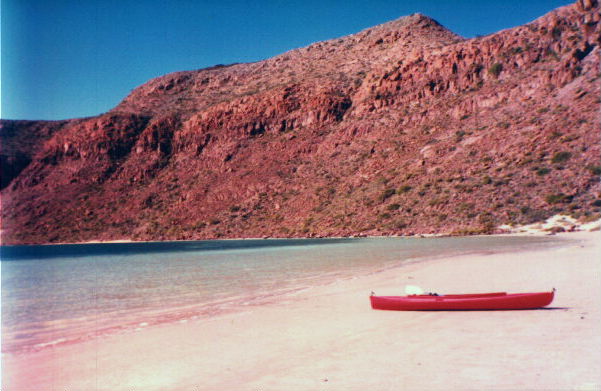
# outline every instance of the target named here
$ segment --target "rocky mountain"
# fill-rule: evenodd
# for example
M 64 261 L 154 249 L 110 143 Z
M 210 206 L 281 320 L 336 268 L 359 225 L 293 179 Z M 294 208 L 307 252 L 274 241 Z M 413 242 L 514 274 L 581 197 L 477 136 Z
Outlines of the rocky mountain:
M 466 41 L 424 15 L 415 14 L 344 37 L 317 43 L 260 62 L 228 65 L 164 75 L 137 88 L 111 111 L 95 117 L 63 121 L 1 121 L 2 243 L 75 242 L 118 239 L 149 240 L 255 237 L 299 237 L 438 233 L 465 234 L 494 232 L 499 225 L 531 223 L 561 212 L 583 219 L 598 219 L 601 205 L 600 163 L 600 10 L 597 0 L 583 0 L 556 10 L 528 24 Z

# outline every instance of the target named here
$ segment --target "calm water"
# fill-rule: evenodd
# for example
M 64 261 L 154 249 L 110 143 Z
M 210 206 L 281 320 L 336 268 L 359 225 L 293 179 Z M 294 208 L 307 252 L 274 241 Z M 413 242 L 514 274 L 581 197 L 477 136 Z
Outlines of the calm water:
M 408 262 L 463 253 L 505 251 L 562 245 L 556 238 L 526 237 L 469 237 L 465 238 L 418 238 L 258 240 L 94 244 L 45 246 L 1 246 L 2 352 L 9 352 L 41 349 L 53 345 L 81 340 L 115 332 L 127 332 L 165 322 L 188 321 L 277 300 L 281 295 L 361 274 L 379 271 Z

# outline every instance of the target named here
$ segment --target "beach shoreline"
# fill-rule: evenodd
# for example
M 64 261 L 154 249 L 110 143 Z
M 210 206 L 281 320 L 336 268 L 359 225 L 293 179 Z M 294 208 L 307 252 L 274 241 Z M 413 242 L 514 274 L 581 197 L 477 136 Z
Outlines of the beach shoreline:
M 265 240 L 340 239 L 350 239 L 359 238 L 363 239 L 388 237 L 395 238 L 426 238 L 447 237 L 476 236 L 541 236 L 552 235 L 562 232 L 588 232 L 599 231 L 601 228 L 601 219 L 584 222 L 578 220 L 568 215 L 564 215 L 558 214 L 551 217 L 542 222 L 518 226 L 502 225 L 497 228 L 498 233 L 473 235 L 457 235 L 445 232 L 428 234 L 402 235 L 367 235 L 360 233 L 344 236 L 287 237 L 267 236 L 212 239 L 172 240 L 165 241 L 157 240 L 133 240 L 129 238 L 125 238 L 106 240 L 92 240 L 81 242 L 60 242 L 54 243 L 32 244 L 38 246 L 76 245 L 99 244 L 136 244 L 170 242 L 211 241 L 217 240 L 228 241 L 257 240 Z M 21 244 L 17 244 L 12 246 L 22 246 Z
M 572 240 L 563 247 L 515 253 L 471 254 L 422 261 L 378 272 L 345 279 L 275 298 L 270 302 L 238 312 L 208 318 L 141 328 L 136 333 L 119 334 L 28 353 L 3 355 L 2 386 L 8 390 L 46 389 L 126 390 L 303 389 L 598 389 L 601 384 L 601 323 L 600 232 L 579 232 L 559 235 Z M 399 295 L 406 284 L 419 285 L 427 291 L 447 293 L 499 291 L 517 292 L 558 290 L 555 299 L 548 310 L 483 312 L 395 312 L 370 310 L 368 297 L 371 290 L 381 294 Z

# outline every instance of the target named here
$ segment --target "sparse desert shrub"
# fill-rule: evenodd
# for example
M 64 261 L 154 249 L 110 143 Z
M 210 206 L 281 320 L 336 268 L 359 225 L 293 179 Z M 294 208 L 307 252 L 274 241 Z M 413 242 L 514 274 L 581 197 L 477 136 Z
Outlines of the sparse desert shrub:
M 481 227 L 481 233 L 484 234 L 491 234 L 495 232 L 496 226 L 494 222 L 490 221 L 489 222 L 485 222 Z
M 432 199 L 428 202 L 429 207 L 430 206 L 434 206 L 438 205 L 442 203 L 442 201 L 436 198 Z
M 545 201 L 549 204 L 552 204 L 563 203 L 571 201 L 571 197 L 566 195 L 562 193 L 557 193 L 559 194 L 550 194 L 545 197 Z
M 396 220 L 389 224 L 389 227 L 393 229 L 403 229 L 407 227 L 408 225 L 402 220 Z
M 383 201 L 389 198 L 396 193 L 396 190 L 394 189 L 386 189 L 379 195 L 378 199 L 381 201 Z
M 543 176 L 549 173 L 550 171 L 550 169 L 546 167 L 540 167 L 536 169 L 536 174 L 539 176 Z
M 601 166 L 596 166 L 590 165 L 586 167 L 593 175 L 601 175 Z
M 575 140 L 579 138 L 580 136 L 576 134 L 572 134 L 568 135 L 561 137 L 560 142 L 565 143 L 567 143 Z
M 386 212 L 379 214 L 380 219 L 388 219 L 392 216 L 388 213 Z
M 465 227 L 467 228 L 462 228 L 454 230 L 451 234 L 451 235 L 456 236 L 465 236 L 481 234 L 482 233 L 480 228 L 472 227 Z
M 503 69 L 503 67 L 501 63 L 495 63 L 490 67 L 488 71 L 489 73 L 490 74 L 496 78 L 499 76 Z
M 601 213 L 593 213 L 585 212 L 584 215 L 579 218 L 579 221 L 582 223 L 587 223 L 595 221 L 601 219 Z
M 458 203 L 457 210 L 462 211 L 469 211 L 474 209 L 475 205 L 472 203 L 463 202 L 459 204 Z
M 466 132 L 462 130 L 460 131 L 456 131 L 455 134 L 455 141 L 457 142 L 461 142 L 466 134 Z
M 189 228 L 193 230 L 200 230 L 206 227 L 208 225 L 204 222 L 198 222 L 189 227 Z
M 400 205 L 396 203 L 395 203 L 388 205 L 387 208 L 390 212 L 391 211 L 398 210 L 400 207 Z
M 412 187 L 408 185 L 404 185 L 402 186 L 401 186 L 396 190 L 397 194 L 401 194 L 409 192 L 412 188 Z
M 559 152 L 555 153 L 551 160 L 554 164 L 562 163 L 567 161 L 571 158 L 572 154 L 570 152 L 562 151 L 563 152 Z
M 454 189 L 460 192 L 471 193 L 473 192 L 473 186 L 467 185 L 459 184 L 454 186 Z
M 549 57 L 552 57 L 555 61 L 559 61 L 560 59 L 559 54 L 558 56 L 557 52 L 550 48 L 548 48 L 545 50 L 545 54 Z
M 521 47 L 516 47 L 511 49 L 510 51 L 512 55 L 518 54 L 523 52 L 523 48 L 520 46 Z

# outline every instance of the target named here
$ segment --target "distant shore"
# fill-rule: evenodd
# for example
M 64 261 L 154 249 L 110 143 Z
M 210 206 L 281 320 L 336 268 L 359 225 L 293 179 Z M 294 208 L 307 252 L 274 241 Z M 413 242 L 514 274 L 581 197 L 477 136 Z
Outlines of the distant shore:
M 2 388 L 20 390 L 110 389 L 114 390 L 315 389 L 346 390 L 356 388 L 386 390 L 411 389 L 513 389 L 597 390 L 601 384 L 601 283 L 601 234 L 597 232 L 558 233 L 572 242 L 560 248 L 515 253 L 477 254 L 443 258 L 407 265 L 383 272 L 338 281 L 282 297 L 269 304 L 251 307 L 242 312 L 205 319 L 145 328 L 131 334 L 110 336 L 30 353 L 3 355 Z M 517 292 L 557 290 L 555 300 L 547 310 L 475 312 L 410 312 L 374 311 L 369 306 L 369 291 L 387 295 L 401 294 L 405 284 L 419 285 L 427 290 L 445 293 L 499 291 Z
M 520 226 L 511 226 L 505 225 L 498 227 L 497 232 L 490 235 L 548 235 L 563 232 L 599 231 L 601 228 L 601 220 L 597 220 L 583 223 L 569 216 L 563 215 L 555 215 L 542 222 Z M 322 238 L 333 239 L 364 238 L 368 238 L 372 237 L 377 238 L 382 237 L 382 235 L 358 235 L 341 236 L 297 237 L 290 238 L 288 237 L 268 237 L 270 236 L 256 237 L 224 238 L 218 240 L 270 240 L 301 239 L 318 239 Z M 67 242 L 40 244 L 38 245 L 52 245 L 101 244 L 124 243 L 154 243 L 162 241 L 139 241 L 126 238 L 121 239 L 105 240 L 93 240 L 82 242 Z M 387 237 L 435 237 L 458 236 L 474 236 L 472 235 L 451 235 L 447 233 L 440 233 L 436 234 L 418 234 L 409 236 L 395 235 L 384 235 Z M 215 240 L 217 239 L 197 239 L 200 240 Z M 176 242 L 180 240 L 167 240 Z M 181 240 L 184 241 L 195 241 L 193 240 Z

